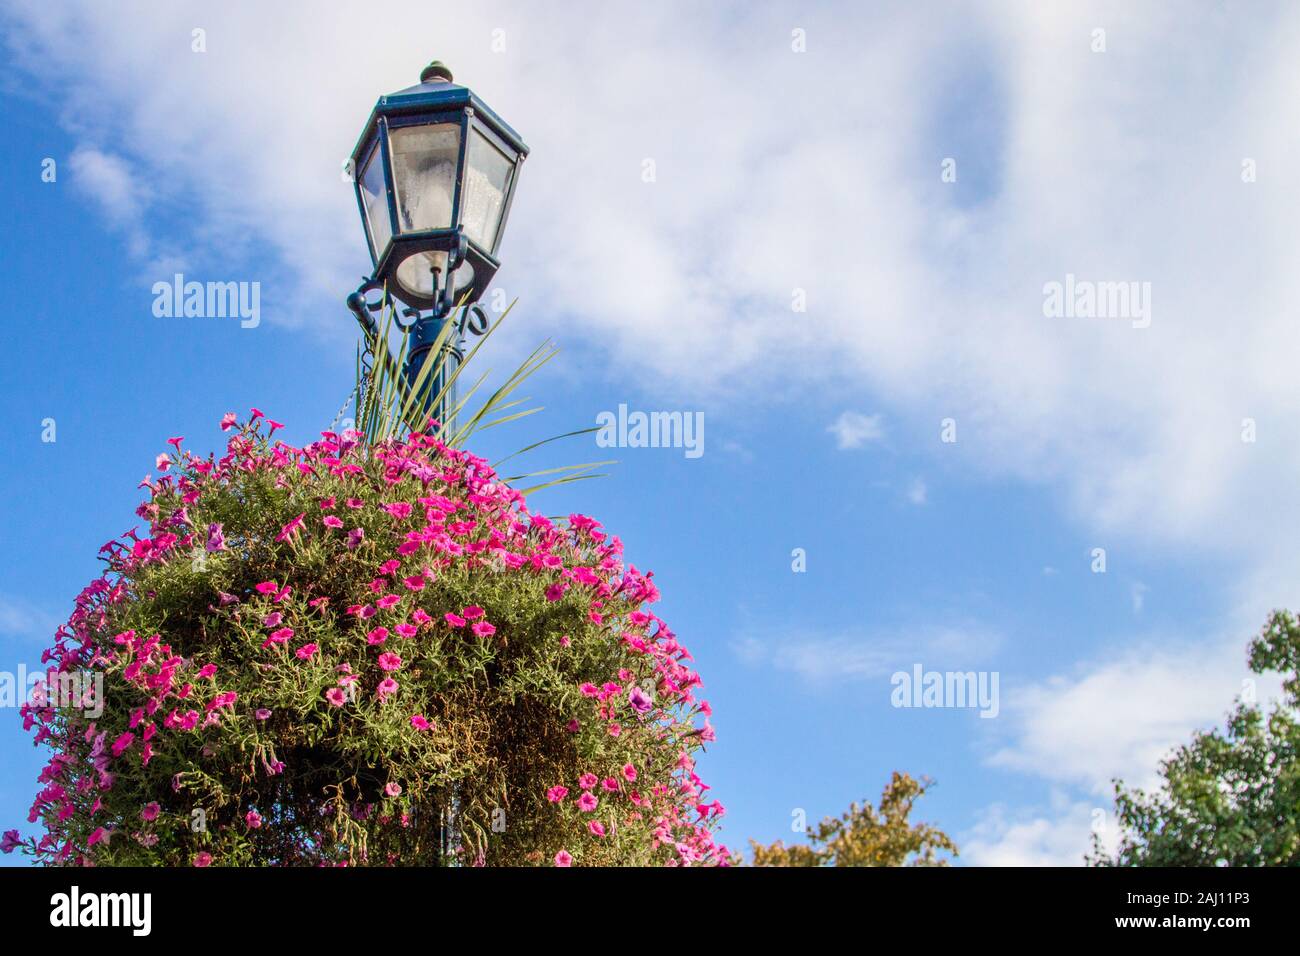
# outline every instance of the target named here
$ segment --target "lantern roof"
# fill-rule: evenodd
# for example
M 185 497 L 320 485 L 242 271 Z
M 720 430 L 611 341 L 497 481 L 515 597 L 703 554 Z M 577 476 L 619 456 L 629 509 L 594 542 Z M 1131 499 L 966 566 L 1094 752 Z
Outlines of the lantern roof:
M 455 83 L 450 69 L 440 61 L 434 60 L 421 73 L 421 83 L 380 97 L 365 125 L 353 153 L 354 162 L 360 160 L 362 151 L 369 141 L 379 116 L 395 116 L 469 108 L 507 144 L 518 152 L 521 159 L 529 153 L 528 148 L 518 133 L 469 88 Z

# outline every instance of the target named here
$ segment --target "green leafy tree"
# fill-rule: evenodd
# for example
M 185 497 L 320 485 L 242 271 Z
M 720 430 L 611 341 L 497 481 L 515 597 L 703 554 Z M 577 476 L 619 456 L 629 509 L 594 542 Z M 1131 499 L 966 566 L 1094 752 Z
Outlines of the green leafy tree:
M 882 793 L 878 809 L 869 802 L 851 804 L 849 810 L 838 817 L 827 817 L 808 834 L 810 845 L 785 846 L 781 840 L 767 846 L 751 841 L 754 866 L 788 867 L 842 866 L 847 867 L 895 866 L 945 866 L 950 862 L 939 854 L 948 853 L 957 855 L 957 848 L 948 835 L 925 823 L 910 824 L 909 817 L 915 802 L 933 785 L 927 779 L 918 780 L 896 771 Z
M 1300 865 L 1300 728 L 1295 715 L 1300 702 L 1300 624 L 1290 612 L 1275 611 L 1249 649 L 1249 664 L 1254 673 L 1282 672 L 1284 699 L 1266 713 L 1257 704 L 1239 700 L 1224 729 L 1196 733 L 1190 743 L 1179 748 L 1160 765 L 1161 786 L 1153 793 L 1127 789 L 1120 780 L 1115 781 L 1116 813 L 1122 833 L 1114 857 L 1106 853 L 1097 834 L 1087 862 L 1101 866 L 1257 866 Z

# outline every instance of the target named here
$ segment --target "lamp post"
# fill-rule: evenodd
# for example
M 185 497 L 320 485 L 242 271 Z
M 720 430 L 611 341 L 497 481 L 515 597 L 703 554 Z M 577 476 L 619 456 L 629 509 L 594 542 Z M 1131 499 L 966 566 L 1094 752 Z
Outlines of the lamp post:
M 366 298 L 367 293 L 380 288 L 406 305 L 396 324 L 411 337 L 402 376 L 408 388 L 412 387 L 428 352 L 438 340 L 454 309 L 472 307 L 489 285 L 501 263 L 497 257 L 519 170 L 529 150 L 517 133 L 468 88 L 454 83 L 451 71 L 438 60 L 421 71 L 419 84 L 379 98 L 350 157 L 357 202 L 373 265 L 372 273 L 347 302 L 372 344 L 378 329 L 372 314 L 383 306 Z M 458 357 L 466 322 L 465 316 L 447 340 Z M 446 424 L 447 401 L 442 408 L 425 407 L 424 411 Z M 434 381 L 429 392 L 430 404 L 444 382 Z M 453 362 L 443 365 L 443 378 L 454 370 Z

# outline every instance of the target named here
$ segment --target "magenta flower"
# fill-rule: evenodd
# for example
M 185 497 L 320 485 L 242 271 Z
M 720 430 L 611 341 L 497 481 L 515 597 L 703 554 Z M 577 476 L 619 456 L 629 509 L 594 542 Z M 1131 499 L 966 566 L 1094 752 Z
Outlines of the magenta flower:
M 295 653 L 296 657 L 301 660 L 308 660 L 318 652 L 318 646 L 315 642 L 302 645 Z
M 227 431 L 236 425 L 237 419 L 235 413 L 227 411 L 221 420 L 220 426 L 222 431 Z
M 599 838 L 603 837 L 607 834 L 604 826 L 601 822 L 594 820 L 588 822 L 588 830 L 595 836 Z
M 212 854 L 206 851 L 201 851 L 193 858 L 193 866 L 201 868 L 210 866 L 213 859 Z
M 447 623 L 454 627 L 463 627 L 468 622 L 462 617 L 452 612 L 448 612 L 443 616 Z
M 423 715 L 417 714 L 410 718 L 411 726 L 420 731 L 426 731 L 430 729 L 430 722 Z
M 421 575 L 414 575 L 404 579 L 403 583 L 408 590 L 415 591 L 422 590 L 425 586 L 425 578 Z
M 12 853 L 15 848 L 20 845 L 21 841 L 19 832 L 16 828 L 4 832 L 2 840 L 0 840 L 0 851 L 7 854 Z
M 262 816 L 255 810 L 251 810 L 246 813 L 245 818 L 247 826 L 252 829 L 256 829 L 261 827 L 263 822 Z
M 596 786 L 598 779 L 594 773 L 587 772 L 583 774 L 578 781 L 580 788 L 584 790 L 591 790 Z
M 461 616 L 468 621 L 483 617 L 486 611 L 481 607 L 474 604 L 463 609 Z
M 578 798 L 577 803 L 579 809 L 585 812 L 592 812 L 598 807 L 598 800 L 591 792 L 585 792 Z
M 485 621 L 475 622 L 472 628 L 473 633 L 481 637 L 488 637 L 493 635 L 497 632 L 495 626 Z
M 293 535 L 302 527 L 305 517 L 305 512 L 300 514 L 284 525 L 276 536 L 275 541 L 280 542 L 288 540 Z
M 261 647 L 266 648 L 275 643 L 286 643 L 294 634 L 294 630 L 290 627 L 283 627 L 272 632 L 263 643 Z
M 390 672 L 398 670 L 402 665 L 402 659 L 398 654 L 391 652 L 383 652 L 378 659 L 378 665 L 380 669 L 386 672 Z
M 622 776 L 629 782 L 634 782 L 637 780 L 638 776 L 636 769 L 630 762 L 622 767 Z
M 389 635 L 389 631 L 386 627 L 378 626 L 368 632 L 367 639 L 368 644 L 373 645 L 379 645 L 384 643 Z
M 561 849 L 554 857 L 554 865 L 557 867 L 562 867 L 566 868 L 571 867 L 573 859 L 571 855 L 565 850 Z
M 160 805 L 156 802 L 150 802 L 141 810 L 141 818 L 146 821 L 153 821 L 159 816 L 160 810 Z
M 324 526 L 334 529 L 340 529 L 344 526 L 342 520 L 333 515 L 327 515 L 322 519 Z
M 601 788 L 608 792 L 617 792 L 619 789 L 619 784 L 617 779 L 613 777 L 607 777 L 601 781 Z
M 653 706 L 653 702 L 649 695 L 638 686 L 634 686 L 628 693 L 628 701 L 632 708 L 639 714 L 645 715 Z
M 338 687 L 329 689 L 325 692 L 325 696 L 329 703 L 336 707 L 342 707 L 346 702 L 347 698 L 343 689 Z
M 114 757 L 120 757 L 123 752 L 131 746 L 135 739 L 135 734 L 128 731 L 121 734 L 113 743 L 111 747 L 112 753 Z
M 272 710 L 265 708 L 260 708 L 255 711 L 255 718 L 263 722 L 272 716 Z
M 364 539 L 364 530 L 358 526 L 348 533 L 347 546 L 349 550 L 354 550 L 360 546 Z
M 393 781 L 391 781 L 386 784 L 384 791 L 387 796 L 394 798 L 401 795 L 402 791 L 401 785 Z
M 556 785 L 547 790 L 546 794 L 548 801 L 555 803 L 559 803 L 567 796 L 569 792 L 568 788 L 561 785 Z
M 207 552 L 213 553 L 222 551 L 226 549 L 225 541 L 223 531 L 223 525 L 220 523 L 213 523 L 208 526 L 208 531 L 206 547 Z
M 382 699 L 396 693 L 399 687 L 398 682 L 392 678 L 388 677 L 381 681 L 377 687 L 377 692 Z

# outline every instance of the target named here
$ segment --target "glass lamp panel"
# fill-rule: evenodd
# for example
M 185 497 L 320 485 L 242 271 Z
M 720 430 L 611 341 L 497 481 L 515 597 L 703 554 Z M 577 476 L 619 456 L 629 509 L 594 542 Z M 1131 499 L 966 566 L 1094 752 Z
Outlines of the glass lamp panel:
M 490 251 L 494 248 L 514 167 L 513 161 L 498 149 L 478 129 L 471 129 L 461 208 L 461 221 L 468 237 L 482 247 Z
M 450 228 L 459 153 L 460 130 L 457 124 L 445 123 L 394 128 L 390 132 L 390 149 L 398 213 L 398 230 L 404 232 Z
M 434 279 L 433 270 L 437 271 L 439 284 L 445 281 L 447 255 L 446 251 L 435 250 L 410 255 L 399 264 L 396 270 L 395 277 L 402 290 L 419 297 L 430 298 L 434 292 Z M 474 277 L 474 267 L 467 261 L 460 264 L 453 274 L 453 299 L 458 298 L 461 293 L 472 284 Z
M 372 153 L 359 180 L 373 254 L 376 260 L 381 256 L 391 237 L 392 231 L 383 172 L 381 149 L 375 148 Z

